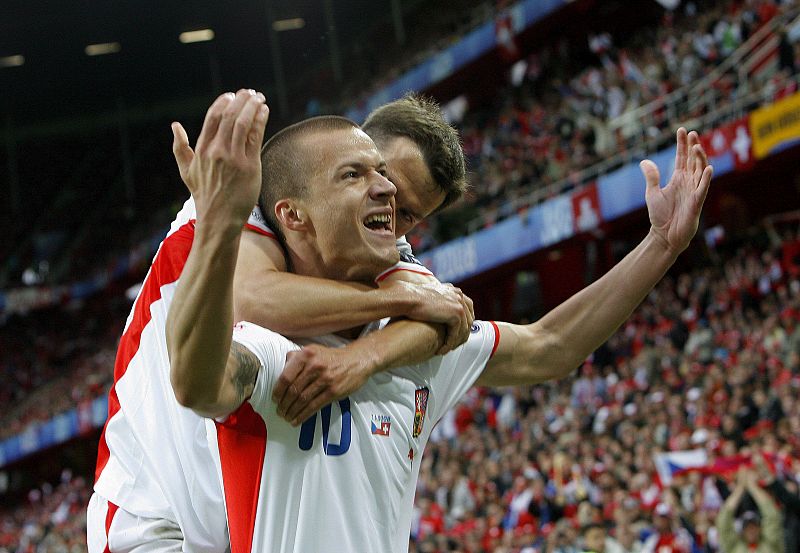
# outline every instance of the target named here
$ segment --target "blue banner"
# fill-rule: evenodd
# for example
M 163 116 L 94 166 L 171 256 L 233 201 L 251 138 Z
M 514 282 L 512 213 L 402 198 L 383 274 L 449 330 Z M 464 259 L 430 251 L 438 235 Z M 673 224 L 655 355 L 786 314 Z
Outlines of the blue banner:
M 107 396 L 96 399 L 86 406 L 71 409 L 54 417 L 49 421 L 38 424 L 32 424 L 21 434 L 0 441 L 0 468 L 12 463 L 29 455 L 45 449 L 65 442 L 102 426 L 105 422 L 107 415 Z
M 530 209 L 525 214 L 513 216 L 489 228 L 455 240 L 418 256 L 420 260 L 434 272 L 441 281 L 456 282 L 466 279 L 523 256 L 570 238 L 576 233 L 572 208 L 572 193 L 565 193 Z M 609 221 L 645 207 L 645 182 L 638 163 L 634 162 L 599 178 L 596 183 L 602 220 Z M 662 186 L 666 185 L 673 172 L 674 160 L 674 148 L 667 148 L 649 157 L 659 168 Z M 734 169 L 731 153 L 726 154 L 710 159 L 716 178 Z

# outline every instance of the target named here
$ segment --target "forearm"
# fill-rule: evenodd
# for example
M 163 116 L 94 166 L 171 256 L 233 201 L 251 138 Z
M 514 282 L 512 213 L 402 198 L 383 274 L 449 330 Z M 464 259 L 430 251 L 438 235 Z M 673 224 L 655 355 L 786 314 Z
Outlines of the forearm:
M 237 278 L 236 292 L 234 297 L 236 321 L 246 320 L 287 336 L 298 337 L 313 337 L 361 326 L 385 317 L 396 317 L 404 315 L 410 308 L 411 298 L 392 290 L 373 288 L 358 283 L 334 281 L 275 271 L 269 271 L 246 283 Z
M 181 276 L 169 311 L 166 328 L 172 385 L 179 403 L 200 411 L 217 401 L 225 374 L 226 363 L 230 352 L 233 320 L 233 278 L 241 230 L 240 226 L 224 222 L 218 223 L 210 217 L 197 223 L 192 249 Z
M 345 346 L 356 355 L 363 356 L 369 360 L 370 375 L 402 366 L 416 365 L 433 357 L 444 341 L 445 336 L 444 326 L 407 320 L 402 320 L 391 323 L 383 329 L 371 333 Z
M 748 491 L 758 507 L 762 520 L 762 524 L 765 536 L 771 536 L 773 537 L 781 533 L 782 527 L 781 514 L 773 500 L 766 491 L 757 485 L 753 484 L 748 487 Z
M 677 257 L 677 253 L 670 250 L 651 231 L 637 247 L 600 279 L 571 297 L 532 325 L 522 326 L 498 323 L 501 332 L 498 349 L 478 383 L 484 385 L 497 386 L 531 384 L 565 377 L 580 365 L 592 351 L 604 343 L 630 315 L 663 276 Z
M 737 540 L 737 535 L 734 526 L 734 517 L 735 507 L 731 507 L 726 500 L 721 508 L 715 521 L 721 545 L 724 551 L 731 551 Z
M 558 354 L 554 356 L 559 362 L 561 376 L 574 370 L 591 352 L 604 343 L 631 314 L 675 261 L 677 253 L 670 251 L 651 231 L 641 243 L 604 276 L 543 317 L 540 323 L 545 332 L 558 338 L 553 341 L 553 346 L 558 348 Z

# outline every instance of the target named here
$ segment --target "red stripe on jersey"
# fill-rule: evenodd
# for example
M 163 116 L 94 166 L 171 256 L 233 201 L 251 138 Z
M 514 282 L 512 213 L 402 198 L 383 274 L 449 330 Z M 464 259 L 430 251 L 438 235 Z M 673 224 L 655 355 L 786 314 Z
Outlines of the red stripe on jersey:
M 108 417 L 99 442 L 97 464 L 95 478 L 97 480 L 108 461 L 110 454 L 106 440 L 106 430 L 109 422 L 120 409 L 120 405 L 116 390 L 116 383 L 123 377 L 131 360 L 138 351 L 142 332 L 151 319 L 150 305 L 161 298 L 161 287 L 177 280 L 181 273 L 190 252 L 194 234 L 194 219 L 182 226 L 164 240 L 147 276 L 136 304 L 131 322 L 120 341 L 114 366 L 114 383 L 110 389 L 108 401 Z
M 376 280 L 376 282 L 380 282 L 387 278 L 390 275 L 396 272 L 402 271 L 406 271 L 426 276 L 435 278 L 433 274 L 429 271 L 425 270 L 416 270 L 403 267 L 397 267 L 387 271 L 379 276 Z
M 256 413 L 249 402 L 245 402 L 222 423 L 216 422 L 217 433 L 231 547 L 231 553 L 247 553 L 251 552 L 267 439 L 267 431 L 265 423 L 261 416 Z
M 107 500 L 107 512 L 105 524 L 106 540 L 106 546 L 103 553 L 110 553 L 110 547 L 108 543 L 108 538 L 110 530 L 111 525 L 115 514 L 117 512 L 118 506 L 114 504 Z
M 500 338 L 500 331 L 498 325 L 493 321 L 489 321 L 494 328 L 495 333 L 494 340 L 494 344 L 489 358 L 493 357 L 498 347 Z
M 245 223 L 245 228 L 252 231 L 257 233 L 277 240 L 277 238 L 275 234 L 257 226 L 249 223 Z

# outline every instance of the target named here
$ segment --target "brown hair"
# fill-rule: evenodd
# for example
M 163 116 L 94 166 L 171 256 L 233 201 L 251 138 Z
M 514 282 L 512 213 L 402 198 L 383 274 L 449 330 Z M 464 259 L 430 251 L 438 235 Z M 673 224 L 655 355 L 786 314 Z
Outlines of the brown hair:
M 428 168 L 435 182 L 446 194 L 444 201 L 437 211 L 443 209 L 457 200 L 466 192 L 467 187 L 465 162 L 459 135 L 456 129 L 446 122 L 438 105 L 433 99 L 413 94 L 409 94 L 401 99 L 385 104 L 371 112 L 361 128 L 375 141 L 379 148 L 386 146 L 392 139 L 403 136 L 411 140 L 420 148 Z
M 307 185 L 314 168 L 315 156 L 302 141 L 315 133 L 322 133 L 359 127 L 356 123 L 344 117 L 336 116 L 319 116 L 300 121 L 281 130 L 271 137 L 264 145 L 261 152 L 262 170 L 262 182 L 259 200 L 259 206 L 264 217 L 281 242 L 285 245 L 283 232 L 274 212 L 274 206 L 280 200 L 287 198 L 304 198 L 308 192 Z

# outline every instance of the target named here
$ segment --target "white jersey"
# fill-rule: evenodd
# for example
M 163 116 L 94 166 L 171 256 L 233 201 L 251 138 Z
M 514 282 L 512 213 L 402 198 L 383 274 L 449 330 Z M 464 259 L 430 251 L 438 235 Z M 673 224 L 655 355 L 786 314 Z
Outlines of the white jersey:
M 165 327 L 169 307 L 193 241 L 196 212 L 193 198 L 188 198 L 158 250 L 129 315 L 118 348 L 114 371 L 114 383 L 109 393 L 108 419 L 100 439 L 94 490 L 112 505 L 140 517 L 165 519 L 178 524 L 184 535 L 184 552 L 209 552 L 227 551 L 228 541 L 217 463 L 208 447 L 205 420 L 177 403 L 170 382 L 170 368 L 166 345 Z M 275 237 L 257 217 L 251 217 L 245 227 L 263 235 Z
M 284 364 L 286 353 L 299 347 L 282 336 L 250 323 L 237 324 L 232 338 L 252 351 L 262 363 L 251 398 L 222 423 L 216 423 L 231 542 L 232 553 L 269 552 L 335 553 L 340 552 L 407 552 L 421 454 L 435 424 L 477 380 L 497 346 L 499 335 L 495 323 L 476 322 L 467 343 L 444 356 L 438 356 L 420 365 L 398 369 L 372 376 L 360 390 L 326 407 L 296 428 L 278 416 L 270 395 Z

